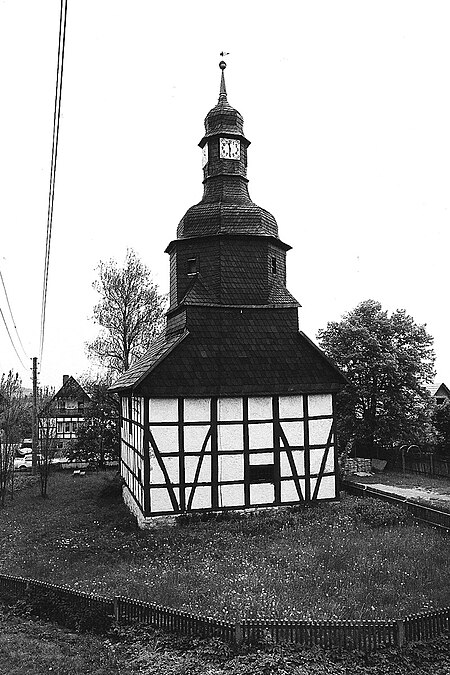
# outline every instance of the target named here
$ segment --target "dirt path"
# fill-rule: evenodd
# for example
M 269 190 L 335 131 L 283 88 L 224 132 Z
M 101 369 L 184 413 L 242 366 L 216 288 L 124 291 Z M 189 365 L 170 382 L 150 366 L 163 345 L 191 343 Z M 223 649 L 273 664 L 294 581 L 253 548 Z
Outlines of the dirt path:
M 404 487 L 388 485 L 381 483 L 371 483 L 370 487 L 402 497 L 413 501 L 430 502 L 433 504 L 440 501 L 444 505 L 450 506 L 450 494 L 443 493 L 434 491 L 430 489 L 419 487 L 412 487 L 408 488 Z
M 424 504 L 450 512 L 450 481 L 442 479 L 433 479 L 425 476 L 409 474 L 405 476 L 401 474 L 391 473 L 381 475 L 379 474 L 366 477 L 362 477 L 354 475 L 349 477 L 351 481 L 403 498 Z

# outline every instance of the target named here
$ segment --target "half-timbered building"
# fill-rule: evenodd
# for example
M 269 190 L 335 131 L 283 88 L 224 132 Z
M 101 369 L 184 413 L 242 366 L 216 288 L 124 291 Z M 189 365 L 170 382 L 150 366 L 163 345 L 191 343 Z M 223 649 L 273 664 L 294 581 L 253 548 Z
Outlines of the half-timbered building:
M 344 383 L 342 374 L 298 328 L 298 303 L 286 288 L 286 254 L 290 247 L 279 238 L 275 217 L 249 199 L 246 161 L 250 143 L 244 135 L 242 115 L 228 103 L 224 77 L 225 62 L 220 63 L 222 71 L 219 100 L 205 118 L 205 134 L 199 144 L 203 155 L 204 194 L 202 200 L 186 212 L 178 226 L 176 238 L 165 249 L 170 257 L 170 300 L 165 331 L 144 355 L 111 388 L 120 395 L 122 439 L 121 462 L 125 499 L 142 525 L 154 516 L 198 511 L 263 507 L 338 498 L 334 396 Z
M 51 424 L 53 430 L 52 434 L 58 454 L 66 452 L 70 446 L 78 437 L 78 429 L 84 422 L 86 413 L 89 407 L 91 401 L 89 396 L 78 382 L 73 376 L 63 375 L 63 385 L 45 406 L 45 418 L 47 422 L 42 429 L 40 427 L 40 434 L 49 432 L 47 424 Z

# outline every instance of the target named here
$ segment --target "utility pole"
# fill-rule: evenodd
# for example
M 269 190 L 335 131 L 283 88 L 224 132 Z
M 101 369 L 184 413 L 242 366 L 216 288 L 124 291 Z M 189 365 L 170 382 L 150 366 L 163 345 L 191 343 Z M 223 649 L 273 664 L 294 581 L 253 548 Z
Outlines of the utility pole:
M 34 476 L 37 472 L 38 439 L 38 427 L 37 404 L 37 357 L 33 357 L 32 362 L 33 363 L 32 370 L 33 401 L 32 414 L 32 472 Z

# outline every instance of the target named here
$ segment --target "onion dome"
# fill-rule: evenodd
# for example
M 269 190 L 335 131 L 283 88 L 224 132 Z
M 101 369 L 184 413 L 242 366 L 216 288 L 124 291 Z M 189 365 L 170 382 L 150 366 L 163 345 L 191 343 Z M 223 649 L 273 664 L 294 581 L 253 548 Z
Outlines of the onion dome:
M 251 199 L 248 192 L 247 167 L 247 150 L 250 143 L 244 136 L 242 115 L 228 103 L 224 72 L 226 65 L 222 60 L 219 65 L 221 72 L 220 92 L 217 105 L 209 111 L 205 119 L 205 135 L 199 143 L 204 152 L 204 193 L 201 202 L 189 209 L 178 225 L 177 236 L 179 238 L 224 234 L 278 236 L 278 227 L 275 219 L 269 212 L 255 204 Z M 229 154 L 223 151 L 223 143 L 226 150 Z
M 205 119 L 205 138 L 220 133 L 234 134 L 243 136 L 243 117 L 239 112 L 228 103 L 224 74 L 224 70 L 227 64 L 222 60 L 218 66 L 222 69 L 219 99 L 217 105 L 209 111 Z

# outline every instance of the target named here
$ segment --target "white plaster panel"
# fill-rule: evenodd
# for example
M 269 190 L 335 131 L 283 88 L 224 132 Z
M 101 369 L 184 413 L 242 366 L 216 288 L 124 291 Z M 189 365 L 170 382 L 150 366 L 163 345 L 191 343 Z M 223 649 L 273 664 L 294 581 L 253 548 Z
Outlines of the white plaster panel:
M 321 464 L 325 450 L 323 449 L 310 449 L 310 474 L 318 473 L 320 469 Z M 330 472 L 334 471 L 334 451 L 332 447 L 330 447 L 327 457 L 325 467 L 325 472 Z
M 179 457 L 163 457 L 162 460 L 167 472 L 171 483 L 179 483 Z
M 244 485 L 240 484 L 235 484 L 233 485 L 225 485 L 219 486 L 219 506 L 223 507 L 240 506 L 244 506 Z
M 280 418 L 298 418 L 303 417 L 303 396 L 279 396 L 279 414 Z
M 200 509 L 211 508 L 212 505 L 211 500 L 211 488 L 204 486 L 200 486 L 195 489 L 194 496 L 191 508 L 194 509 Z M 186 489 L 186 504 L 190 497 L 190 489 Z
M 169 477 L 171 483 L 178 483 L 179 469 L 179 461 L 178 457 L 163 457 L 162 460 L 165 467 L 168 473 Z M 154 456 L 151 456 L 150 469 L 150 482 L 153 484 L 165 483 L 166 481 L 162 469 Z
M 250 502 L 252 505 L 263 504 L 270 504 L 274 502 L 274 485 L 270 483 L 260 483 L 256 484 L 250 484 Z
M 178 427 L 174 426 L 151 426 L 150 429 L 157 446 L 160 453 L 171 452 L 178 452 L 179 449 L 178 444 Z
M 178 400 L 175 398 L 151 398 L 149 401 L 149 416 L 150 422 L 178 422 Z
M 282 422 L 281 427 L 287 439 L 289 446 L 304 446 L 304 424 L 302 420 L 297 422 Z M 283 442 L 280 439 L 281 446 L 283 446 Z
M 243 403 L 242 398 L 231 397 L 229 398 L 219 398 L 218 403 L 218 421 L 243 421 Z
M 150 484 L 165 484 L 166 481 L 163 473 L 156 459 L 151 454 L 150 463 Z
M 185 456 L 185 482 L 190 483 L 194 481 L 195 476 L 199 462 L 200 457 Z M 205 454 L 202 461 L 199 475 L 198 482 L 211 482 L 211 457 Z
M 210 427 L 209 425 L 198 425 L 193 426 L 184 426 L 184 448 L 185 452 L 200 452 Z M 206 451 L 210 452 L 211 442 L 209 438 L 206 448 Z
M 297 472 L 297 475 L 304 475 L 304 450 L 296 449 L 291 450 Z M 280 453 L 280 473 L 281 477 L 285 477 L 292 476 L 292 471 L 288 457 L 286 452 L 282 451 Z
M 332 424 L 332 419 L 322 419 L 320 420 L 309 420 L 309 439 L 310 445 L 326 445 L 329 435 Z
M 294 480 L 290 481 L 281 481 L 281 501 L 286 502 L 299 501 L 299 498 L 296 486 Z
M 249 455 L 249 463 L 252 465 L 273 464 L 274 460 L 273 453 L 257 453 Z
M 244 476 L 244 464 L 243 455 L 239 454 L 239 455 L 218 455 L 219 481 L 224 481 L 243 480 Z
M 321 481 L 319 489 L 317 499 L 334 499 L 336 496 L 336 480 L 335 476 L 324 476 Z M 311 480 L 311 495 L 313 494 L 315 487 L 317 479 L 313 478 Z
M 273 448 L 273 425 L 268 423 L 262 423 L 258 424 L 249 424 L 249 445 L 250 449 L 258 449 Z
M 173 508 L 167 488 L 151 488 L 150 493 L 150 507 L 151 513 L 155 513 L 167 511 L 173 511 Z M 178 501 L 178 489 L 175 489 L 175 494 Z
M 331 415 L 332 413 L 332 394 L 317 394 L 315 395 L 310 395 L 308 399 L 308 416 Z
M 273 419 L 272 398 L 267 396 L 265 397 L 249 397 L 248 402 L 248 414 L 249 420 L 268 419 Z
M 138 428 L 134 428 L 133 439 L 133 445 L 136 450 L 141 453 L 142 453 L 143 447 L 143 436 L 142 429 Z
M 187 422 L 197 422 L 208 421 L 210 420 L 211 404 L 211 398 L 186 398 L 184 401 L 184 420 Z
M 132 416 L 133 420 L 140 423 L 141 421 L 141 406 L 142 398 L 138 397 L 133 397 L 132 402 Z
M 229 451 L 233 450 L 238 451 L 243 451 L 243 424 L 231 424 L 229 425 L 218 425 L 218 447 L 219 451 Z

